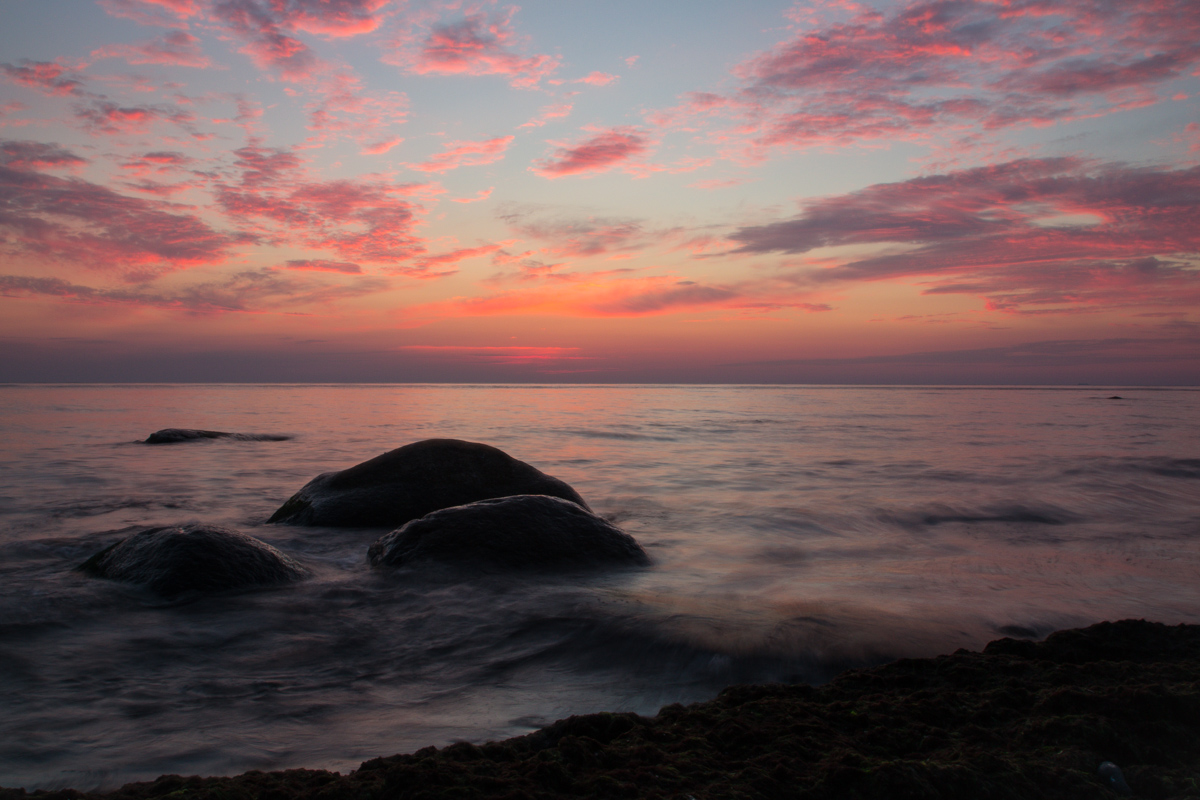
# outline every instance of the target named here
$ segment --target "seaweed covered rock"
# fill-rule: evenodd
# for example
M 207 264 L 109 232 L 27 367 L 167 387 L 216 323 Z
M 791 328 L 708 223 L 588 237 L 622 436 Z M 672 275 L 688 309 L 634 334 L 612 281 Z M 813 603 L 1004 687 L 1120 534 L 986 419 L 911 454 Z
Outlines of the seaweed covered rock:
M 520 495 L 481 501 L 440 510 L 411 521 L 374 542 L 368 551 L 368 560 L 375 566 L 400 566 L 424 560 L 514 569 L 538 569 L 553 568 L 586 569 L 609 566 L 649 564 L 649 558 L 636 540 L 600 517 L 571 502 L 544 495 Z
M 290 436 L 275 434 L 250 434 L 194 429 L 167 428 L 152 433 L 144 442 L 148 444 L 166 444 L 190 441 L 220 439 L 231 439 L 251 441 L 283 441 L 291 438 Z
M 396 527 L 434 511 L 487 499 L 524 494 L 539 494 L 562 498 L 587 510 L 587 504 L 571 486 L 489 445 L 450 439 L 430 439 L 406 445 L 344 470 L 318 475 L 289 499 L 271 516 L 267 522 L 332 527 Z
M 192 592 L 207 592 L 275 585 L 298 580 L 308 575 L 308 570 L 294 560 L 262 541 L 230 529 L 207 525 L 187 525 L 147 529 L 115 543 L 86 561 L 77 569 L 90 575 L 140 585 L 166 597 Z

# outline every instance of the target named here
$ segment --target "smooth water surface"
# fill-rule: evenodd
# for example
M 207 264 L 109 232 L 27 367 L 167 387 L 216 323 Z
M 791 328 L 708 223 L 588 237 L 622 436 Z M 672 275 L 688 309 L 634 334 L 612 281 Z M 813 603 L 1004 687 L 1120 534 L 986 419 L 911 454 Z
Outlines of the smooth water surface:
M 975 647 L 1004 635 L 1037 637 L 1059 628 L 1129 617 L 1200 623 L 1200 393 L 1194 390 L 703 386 L 153 386 L 0 386 L 0 786 L 96 788 L 169 773 L 218 774 L 302 766 L 349 770 L 368 758 L 461 740 L 481 741 L 524 733 L 570 714 L 620 709 L 652 714 L 663 704 L 708 699 L 730 682 L 825 679 L 844 667 Z M 560 576 L 376 570 L 365 564 L 366 549 L 383 531 L 265 526 L 271 511 L 312 477 L 419 439 L 450 437 L 490 443 L 575 486 L 592 506 L 641 541 L 655 560 L 652 568 Z M 192 521 L 226 525 L 263 539 L 307 564 L 315 577 L 295 586 L 168 602 L 127 585 L 85 577 L 72 568 L 138 527 Z M 293 436 L 285 441 L 218 440 L 147 446 L 139 440 L 165 426 Z

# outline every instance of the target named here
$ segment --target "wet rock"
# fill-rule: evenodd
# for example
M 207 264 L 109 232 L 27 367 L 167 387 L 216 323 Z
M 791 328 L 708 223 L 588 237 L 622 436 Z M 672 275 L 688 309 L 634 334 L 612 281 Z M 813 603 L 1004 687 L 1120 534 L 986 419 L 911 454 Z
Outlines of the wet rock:
M 251 434 L 193 429 L 187 429 L 167 428 L 153 433 L 143 442 L 149 444 L 164 444 L 188 441 L 220 439 L 232 439 L 248 441 L 282 441 L 290 439 L 290 436 L 274 434 Z
M 1131 789 L 1125 780 L 1121 770 L 1117 765 L 1110 761 L 1106 761 L 1100 764 L 1098 771 L 1098 775 L 1108 787 L 1118 794 L 1124 796 L 1130 796 L 1133 794 Z
M 544 495 L 519 495 L 481 501 L 440 510 L 411 521 L 379 539 L 369 547 L 368 560 L 374 566 L 400 566 L 425 560 L 515 569 L 537 569 L 552 568 L 583 569 L 625 565 L 647 565 L 649 559 L 642 547 L 630 536 L 600 517 L 571 502 Z
M 231 529 L 207 525 L 188 525 L 147 529 L 114 544 L 84 562 L 78 569 L 89 575 L 140 585 L 166 597 L 192 592 L 207 592 L 275 585 L 298 580 L 310 574 L 305 567 L 264 542 Z
M 489 445 L 450 439 L 430 439 L 406 445 L 342 471 L 321 474 L 304 486 L 271 516 L 268 522 L 335 527 L 396 527 L 437 510 L 493 498 L 524 494 L 539 494 L 562 498 L 587 510 L 587 504 L 572 487 Z

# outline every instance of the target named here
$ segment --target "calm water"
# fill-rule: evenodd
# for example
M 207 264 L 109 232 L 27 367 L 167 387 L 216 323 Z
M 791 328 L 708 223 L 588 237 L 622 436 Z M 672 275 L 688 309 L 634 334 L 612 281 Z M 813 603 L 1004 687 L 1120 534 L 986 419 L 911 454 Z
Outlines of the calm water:
M 1005 634 L 1041 636 L 1055 629 L 1126 617 L 1200 623 L 1200 392 L 1184 390 L 749 387 L 181 386 L 6 386 L 0 394 L 0 786 L 104 788 L 165 773 L 214 774 L 302 766 L 350 770 L 367 758 L 462 740 L 482 741 L 524 733 L 572 713 L 620 709 L 652 714 L 665 703 L 706 699 L 731 682 L 826 679 L 844 666 L 976 647 Z M 594 508 L 642 541 L 656 562 L 652 568 L 587 576 L 461 577 L 372 570 L 365 549 L 381 532 L 267 526 L 262 523 L 284 499 L 317 473 L 346 467 L 400 445 L 435 436 L 490 443 L 574 485 Z M 315 578 L 296 586 L 169 604 L 128 586 L 84 577 L 71 568 L 136 527 L 191 521 L 228 525 L 267 541 L 311 566 Z M 151 447 L 137 442 L 164 426 L 294 435 L 288 441 L 206 441 Z

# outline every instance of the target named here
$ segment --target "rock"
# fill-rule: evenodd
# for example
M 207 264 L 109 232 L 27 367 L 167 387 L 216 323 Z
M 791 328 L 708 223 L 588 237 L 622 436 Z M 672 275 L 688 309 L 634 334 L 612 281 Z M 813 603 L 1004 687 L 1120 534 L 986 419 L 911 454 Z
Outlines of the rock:
M 147 529 L 120 541 L 87 560 L 77 569 L 90 575 L 140 585 L 164 596 L 170 597 L 189 592 L 206 592 L 274 585 L 298 580 L 310 574 L 305 567 L 264 542 L 236 531 L 211 525 L 187 525 Z
M 437 510 L 492 498 L 524 494 L 540 494 L 562 498 L 587 510 L 587 504 L 572 487 L 489 445 L 450 439 L 430 439 L 406 445 L 342 471 L 321 474 L 304 486 L 271 516 L 268 522 L 333 527 L 396 527 Z
M 1123 397 L 1114 395 L 1107 398 L 1109 400 L 1120 400 L 1124 399 Z
M 516 569 L 567 568 L 593 568 L 622 565 L 647 565 L 650 560 L 640 545 L 630 536 L 600 517 L 571 502 L 546 495 L 518 495 L 485 500 L 435 511 L 412 521 L 378 539 L 369 549 L 368 560 L 374 566 L 402 566 L 416 561 L 429 560 Z
M 282 441 L 290 439 L 290 436 L 273 434 L 249 434 L 193 429 L 182 429 L 168 428 L 153 433 L 143 442 L 150 444 L 161 444 L 208 439 L 221 439 L 225 438 L 249 441 Z
M 1098 775 L 1108 787 L 1118 794 L 1124 796 L 1129 796 L 1133 794 L 1131 789 L 1126 782 L 1120 769 L 1117 765 L 1110 761 L 1106 761 L 1101 763 L 1098 770 Z

